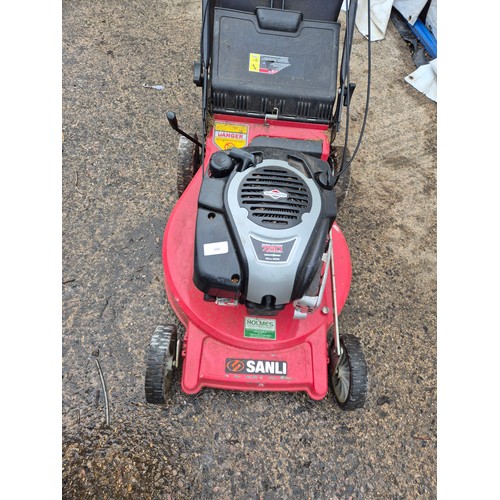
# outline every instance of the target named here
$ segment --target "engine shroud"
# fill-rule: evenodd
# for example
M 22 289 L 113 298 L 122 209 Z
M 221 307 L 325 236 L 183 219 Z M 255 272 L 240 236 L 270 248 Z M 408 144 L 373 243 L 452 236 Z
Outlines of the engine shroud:
M 209 169 L 204 177 L 199 196 L 195 240 L 194 284 L 205 293 L 205 300 L 224 298 L 245 302 L 250 312 L 257 314 L 273 314 L 286 304 L 305 295 L 314 278 L 318 274 L 328 240 L 328 233 L 336 217 L 336 202 L 334 190 L 325 186 L 321 179 L 326 179 L 330 169 L 328 163 L 309 155 L 277 148 L 246 148 L 245 152 L 253 154 L 254 161 L 250 165 L 231 157 L 234 167 L 229 173 L 226 168 L 222 177 L 211 174 Z

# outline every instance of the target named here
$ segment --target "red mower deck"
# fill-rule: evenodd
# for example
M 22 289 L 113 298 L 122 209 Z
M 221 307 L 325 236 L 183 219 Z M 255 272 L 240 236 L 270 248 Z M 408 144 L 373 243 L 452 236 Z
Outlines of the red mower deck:
M 193 285 L 194 243 L 197 201 L 202 177 L 201 167 L 197 174 L 175 206 L 166 227 L 163 243 L 163 259 L 166 289 L 169 301 L 178 317 L 186 329 L 183 346 L 182 390 L 189 394 L 197 393 L 204 387 L 239 390 L 274 391 L 305 391 L 314 400 L 322 399 L 328 392 L 328 355 L 327 332 L 333 322 L 332 279 L 328 277 L 322 304 L 315 312 L 302 319 L 293 319 L 294 307 L 290 303 L 277 316 L 256 318 L 248 315 L 244 305 L 233 306 L 222 306 L 203 300 L 203 294 Z M 334 224 L 332 233 L 334 254 L 338 312 L 339 314 L 348 296 L 351 279 L 351 265 L 348 246 L 338 226 Z M 245 318 L 270 322 L 267 332 L 275 330 L 275 339 L 263 338 L 245 338 Z M 208 142 L 212 147 L 213 143 L 210 138 Z

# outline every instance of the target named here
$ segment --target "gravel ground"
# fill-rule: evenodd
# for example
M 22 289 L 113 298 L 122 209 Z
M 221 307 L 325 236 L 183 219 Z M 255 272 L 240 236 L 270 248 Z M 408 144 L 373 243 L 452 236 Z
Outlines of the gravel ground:
M 339 221 L 352 251 L 353 277 L 351 293 L 341 317 L 341 329 L 361 337 L 370 371 L 370 392 L 365 410 L 343 413 L 334 403 L 332 394 L 315 403 L 302 393 L 237 393 L 206 389 L 194 397 L 182 394 L 177 376 L 171 401 L 161 408 L 145 405 L 143 386 L 146 349 L 155 325 L 177 321 L 164 294 L 160 244 L 166 220 L 176 201 L 174 162 L 177 138 L 164 119 L 166 110 L 175 110 L 183 127 L 199 131 L 201 93 L 191 82 L 192 63 L 197 57 L 200 22 L 200 2 L 193 0 L 63 1 L 63 428 L 63 498 L 403 498 L 436 498 L 436 105 L 402 80 L 414 69 L 408 48 L 390 23 L 385 40 L 373 44 L 372 104 L 364 142 L 353 168 L 351 188 Z M 358 84 L 353 112 L 353 139 L 361 123 L 366 73 L 366 45 L 357 32 L 353 50 L 352 77 Z M 106 428 L 103 397 L 94 356 L 98 355 L 109 390 L 111 425 Z M 165 91 L 143 88 L 143 84 L 164 84 Z

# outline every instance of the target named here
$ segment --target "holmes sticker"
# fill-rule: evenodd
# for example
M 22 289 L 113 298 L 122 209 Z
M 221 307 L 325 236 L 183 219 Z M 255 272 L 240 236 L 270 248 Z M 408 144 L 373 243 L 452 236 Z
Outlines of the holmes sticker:
M 272 319 L 252 317 L 245 317 L 244 337 L 247 338 L 263 339 L 272 340 L 276 340 L 276 320 Z

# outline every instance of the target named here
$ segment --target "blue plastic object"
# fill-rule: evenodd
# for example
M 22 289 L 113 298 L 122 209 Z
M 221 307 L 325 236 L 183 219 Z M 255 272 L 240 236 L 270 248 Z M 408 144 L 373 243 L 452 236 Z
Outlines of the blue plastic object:
M 417 20 L 413 26 L 408 23 L 410 27 L 413 32 L 417 37 L 433 60 L 437 57 L 437 41 L 433 34 L 432 34 L 421 20 L 417 18 Z

